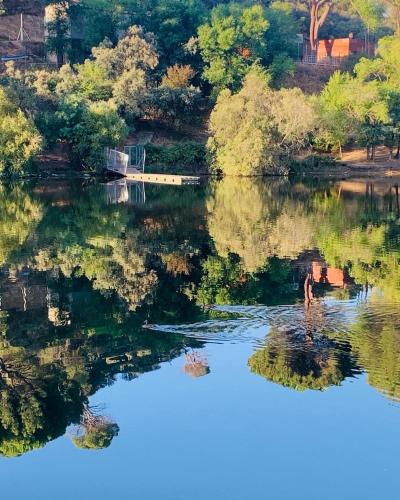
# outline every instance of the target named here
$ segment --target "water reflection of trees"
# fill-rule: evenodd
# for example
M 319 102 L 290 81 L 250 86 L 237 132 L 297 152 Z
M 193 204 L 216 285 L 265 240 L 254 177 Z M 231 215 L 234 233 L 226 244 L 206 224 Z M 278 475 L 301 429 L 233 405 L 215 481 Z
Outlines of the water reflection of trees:
M 102 387 L 112 384 L 119 374 L 129 381 L 146 372 L 158 369 L 161 363 L 168 361 L 186 351 L 189 346 L 197 347 L 199 343 L 178 335 L 166 336 L 153 332 L 150 337 L 141 327 L 148 312 L 143 308 L 134 315 L 129 313 L 126 306 L 105 296 L 88 285 L 87 281 L 81 278 L 61 282 L 57 280 L 49 283 L 49 293 L 55 286 L 58 294 L 53 294 L 52 309 L 57 308 L 61 317 L 67 309 L 69 321 L 57 323 L 46 304 L 21 314 L 18 310 L 11 310 L 2 316 L 1 328 L 2 340 L 0 351 L 0 453 L 7 456 L 15 456 L 45 445 L 49 441 L 64 434 L 69 425 L 76 424 L 78 431 L 73 440 L 77 446 L 87 449 L 107 447 L 118 432 L 118 425 L 109 418 L 89 411 L 89 397 Z
M 112 440 L 119 434 L 119 426 L 109 417 L 99 414 L 96 408 L 91 408 L 89 405 L 85 404 L 83 408 L 80 424 L 78 425 L 72 438 L 73 443 L 79 448 L 91 450 L 97 450 L 107 448 L 111 445 Z
M 88 449 L 109 445 L 118 432 L 116 422 L 100 415 L 85 419 L 90 397 L 100 388 L 112 383 L 118 374 L 129 380 L 160 367 L 161 363 L 202 344 L 177 332 L 167 335 L 142 330 L 143 323 L 180 325 L 217 317 L 217 328 L 223 328 L 224 317 L 235 322 L 231 315 L 209 308 L 214 305 L 296 304 L 304 298 L 304 279 L 315 264 L 348 277 L 348 288 L 326 278 L 320 283 L 312 283 L 311 303 L 295 325 L 276 325 L 249 363 L 251 370 L 271 381 L 300 390 L 321 389 L 338 384 L 361 368 L 368 372 L 369 382 L 391 398 L 399 398 L 398 317 L 380 315 L 383 306 L 378 301 L 373 314 L 362 315 L 344 332 L 329 327 L 322 303 L 324 294 L 334 291 L 337 299 L 353 298 L 353 283 L 381 290 L 387 299 L 398 300 L 400 288 L 399 221 L 395 190 L 362 189 L 356 185 L 326 183 L 317 185 L 293 184 L 286 180 L 262 183 L 247 179 L 239 181 L 227 178 L 209 188 L 206 199 L 202 190 L 149 189 L 146 204 L 133 210 L 124 205 L 106 205 L 101 186 L 70 186 L 69 191 L 53 189 L 51 196 L 44 190 L 21 185 L 2 191 L 0 259 L 2 270 L 0 281 L 3 309 L 0 319 L 0 452 L 6 455 L 17 455 L 41 446 L 64 433 L 70 424 L 79 426 L 75 444 Z M 209 373 L 209 364 L 201 354 L 186 357 L 186 373 L 197 376 Z
M 226 257 L 210 256 L 202 263 L 202 277 L 196 293 L 197 303 L 203 306 L 215 304 L 220 305 L 228 304 L 229 305 L 240 304 L 244 305 L 264 303 L 273 304 L 282 301 L 292 301 L 300 295 L 293 286 L 294 276 L 294 271 L 288 260 L 272 257 L 264 261 L 264 265 L 252 273 L 246 271 L 245 265 L 238 255 L 229 253 Z
M 349 346 L 344 340 L 340 338 L 346 324 L 345 311 L 332 314 L 328 307 L 320 300 L 312 298 L 306 294 L 303 311 L 299 309 L 295 318 L 289 318 L 285 319 L 285 315 L 279 319 L 280 323 L 276 325 L 272 323 L 271 329 L 265 340 L 265 346 L 255 352 L 249 360 L 249 366 L 252 372 L 262 376 L 268 380 L 296 390 L 302 391 L 307 389 L 322 390 L 334 385 L 340 385 L 345 378 L 352 376 L 357 372 L 357 367 L 351 356 Z M 330 333 L 337 332 L 338 342 Z
M 240 256 L 245 271 L 254 272 L 264 265 L 267 258 L 273 256 L 292 260 L 312 249 L 318 249 L 329 266 L 343 269 L 348 268 L 358 284 L 377 286 L 392 298 L 399 296 L 400 288 L 400 228 L 398 210 L 398 190 L 389 183 L 374 187 L 366 183 L 355 182 L 327 183 L 308 187 L 301 184 L 292 185 L 288 181 L 262 182 L 246 179 L 238 182 L 230 177 L 212 186 L 207 206 L 209 211 L 208 223 L 209 231 L 219 257 L 227 257 L 230 252 Z
M 43 207 L 41 202 L 31 197 L 23 185 L 10 186 L 6 185 L 0 185 L 0 265 L 8 264 L 11 259 L 15 258 L 14 253 L 18 254 L 21 247 L 34 232 L 36 228 L 43 216 Z
M 400 316 L 398 308 L 392 308 L 384 302 L 375 302 L 365 307 L 359 314 L 347 335 L 347 340 L 351 347 L 352 354 L 360 367 L 368 373 L 368 383 L 391 399 L 400 400 Z
M 71 421 L 80 414 L 76 410 L 77 404 L 80 400 L 80 395 L 77 385 L 73 380 L 69 380 L 57 364 L 42 366 L 34 356 L 25 349 L 21 348 L 6 347 L 1 349 L 0 354 L 0 453 L 7 456 L 16 456 L 44 445 L 50 440 L 63 434 Z
M 209 231 L 217 252 L 221 256 L 226 257 L 230 252 L 240 256 L 246 271 L 253 272 L 264 265 L 267 256 L 273 256 L 294 258 L 302 251 L 311 247 L 312 225 L 308 219 L 300 200 L 295 199 L 290 195 L 291 185 L 285 180 L 266 183 L 252 179 L 244 178 L 238 182 L 236 178 L 227 177 L 212 186 L 207 206 L 209 212 L 208 223 Z
M 313 197 L 319 223 L 316 229 L 316 243 L 328 263 L 343 269 L 347 267 L 355 281 L 361 285 L 375 286 L 385 293 L 388 299 L 398 299 L 400 295 L 400 228 L 395 199 L 395 191 L 390 184 L 381 186 L 380 191 L 374 190 L 368 185 L 357 183 L 344 183 L 347 193 L 340 190 L 340 187 L 331 190 L 323 196 L 319 194 Z
M 349 368 L 349 362 L 342 351 L 337 350 L 334 343 L 325 338 L 311 341 L 304 334 L 293 331 L 287 331 L 279 329 L 272 329 L 268 335 L 265 347 L 256 351 L 249 360 L 249 366 L 252 372 L 265 378 L 270 381 L 301 391 L 307 389 L 322 390 L 333 385 L 339 385 L 351 372 Z

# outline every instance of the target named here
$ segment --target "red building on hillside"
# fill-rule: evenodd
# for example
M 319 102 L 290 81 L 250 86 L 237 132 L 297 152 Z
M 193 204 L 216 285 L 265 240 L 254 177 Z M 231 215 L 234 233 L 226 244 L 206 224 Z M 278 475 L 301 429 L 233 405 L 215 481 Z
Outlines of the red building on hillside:
M 312 51 L 309 41 L 304 44 L 304 48 L 303 61 L 310 64 L 317 64 L 340 65 L 342 61 L 353 55 L 360 54 L 366 54 L 372 57 L 375 53 L 375 46 L 373 43 L 363 40 L 354 38 L 354 37 L 351 33 L 347 38 L 319 40 L 316 51 Z

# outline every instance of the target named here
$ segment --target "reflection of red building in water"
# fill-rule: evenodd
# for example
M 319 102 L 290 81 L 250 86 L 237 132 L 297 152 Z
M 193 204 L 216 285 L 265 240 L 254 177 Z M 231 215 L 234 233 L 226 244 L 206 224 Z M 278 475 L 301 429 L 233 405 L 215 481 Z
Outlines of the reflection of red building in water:
M 349 273 L 347 268 L 342 269 L 334 268 L 327 266 L 324 262 L 312 261 L 312 271 L 313 279 L 315 284 L 325 284 L 333 286 L 331 287 L 347 288 L 349 285 L 354 284 L 354 279 L 350 277 Z

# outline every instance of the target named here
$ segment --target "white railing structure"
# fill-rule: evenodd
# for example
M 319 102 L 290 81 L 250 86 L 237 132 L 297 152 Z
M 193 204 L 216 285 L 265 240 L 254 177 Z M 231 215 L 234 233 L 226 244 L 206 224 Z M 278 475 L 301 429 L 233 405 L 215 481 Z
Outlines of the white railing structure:
M 307 54 L 303 56 L 303 62 L 304 64 L 313 65 L 324 66 L 335 67 L 339 68 L 342 65 L 344 58 L 340 56 L 339 57 L 327 56 L 323 58 L 319 59 L 318 59 L 316 54 Z
M 106 184 L 106 189 L 107 203 L 112 204 L 127 203 L 129 200 L 129 193 L 127 184 L 126 179 L 122 179 Z
M 142 205 L 146 203 L 146 197 L 145 186 L 144 182 L 132 182 L 128 184 L 129 195 L 129 199 L 132 204 L 138 205 Z
M 119 179 L 115 181 L 107 183 L 105 187 L 107 204 L 120 204 L 143 205 L 146 201 L 145 187 L 144 182 L 128 181 L 125 179 Z
M 140 145 L 136 145 L 134 146 L 128 146 L 124 147 L 124 153 L 129 156 L 129 166 L 138 170 L 144 173 L 145 164 L 146 160 L 146 150 L 144 146 Z
M 127 170 L 129 166 L 129 155 L 125 153 L 112 149 L 106 148 L 105 154 L 106 158 L 106 168 L 111 171 L 126 176 Z

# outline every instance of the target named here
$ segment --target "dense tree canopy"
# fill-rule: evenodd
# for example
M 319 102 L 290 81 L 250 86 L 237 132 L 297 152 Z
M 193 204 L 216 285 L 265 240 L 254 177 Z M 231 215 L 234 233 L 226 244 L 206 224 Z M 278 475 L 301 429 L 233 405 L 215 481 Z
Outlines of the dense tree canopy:
M 239 175 L 243 176 L 268 174 L 278 174 L 287 171 L 290 155 L 305 145 L 315 125 L 315 117 L 313 109 L 305 96 L 298 89 L 282 90 L 276 93 L 270 89 L 264 75 L 256 69 L 247 75 L 243 87 L 236 95 L 227 90 L 221 93 L 210 119 L 210 129 L 212 136 L 209 142 L 209 147 L 215 158 L 216 167 L 228 175 Z
M 21 173 L 25 165 L 29 164 L 35 154 L 39 152 L 41 145 L 41 137 L 32 120 L 24 114 L 20 107 L 8 97 L 5 89 L 0 87 L 0 174 L 9 173 Z
M 263 7 L 259 5 L 245 7 L 236 2 L 225 5 L 219 5 L 212 10 L 210 23 L 199 27 L 199 46 L 206 65 L 204 72 L 204 78 L 217 89 L 230 88 L 237 90 L 252 64 L 265 58 L 266 54 L 266 44 L 265 35 L 269 25 Z
M 385 142 L 389 144 L 392 150 L 395 145 L 399 148 L 399 108 L 398 104 L 400 98 L 398 73 L 395 68 L 396 55 L 400 50 L 398 37 L 385 37 L 380 40 L 376 58 L 372 59 L 362 58 L 355 68 L 355 76 L 345 73 L 338 73 L 334 74 L 320 95 L 318 103 L 321 121 L 317 141 L 327 146 L 339 149 L 351 140 L 356 140 L 360 145 L 365 146 L 369 149 Z

